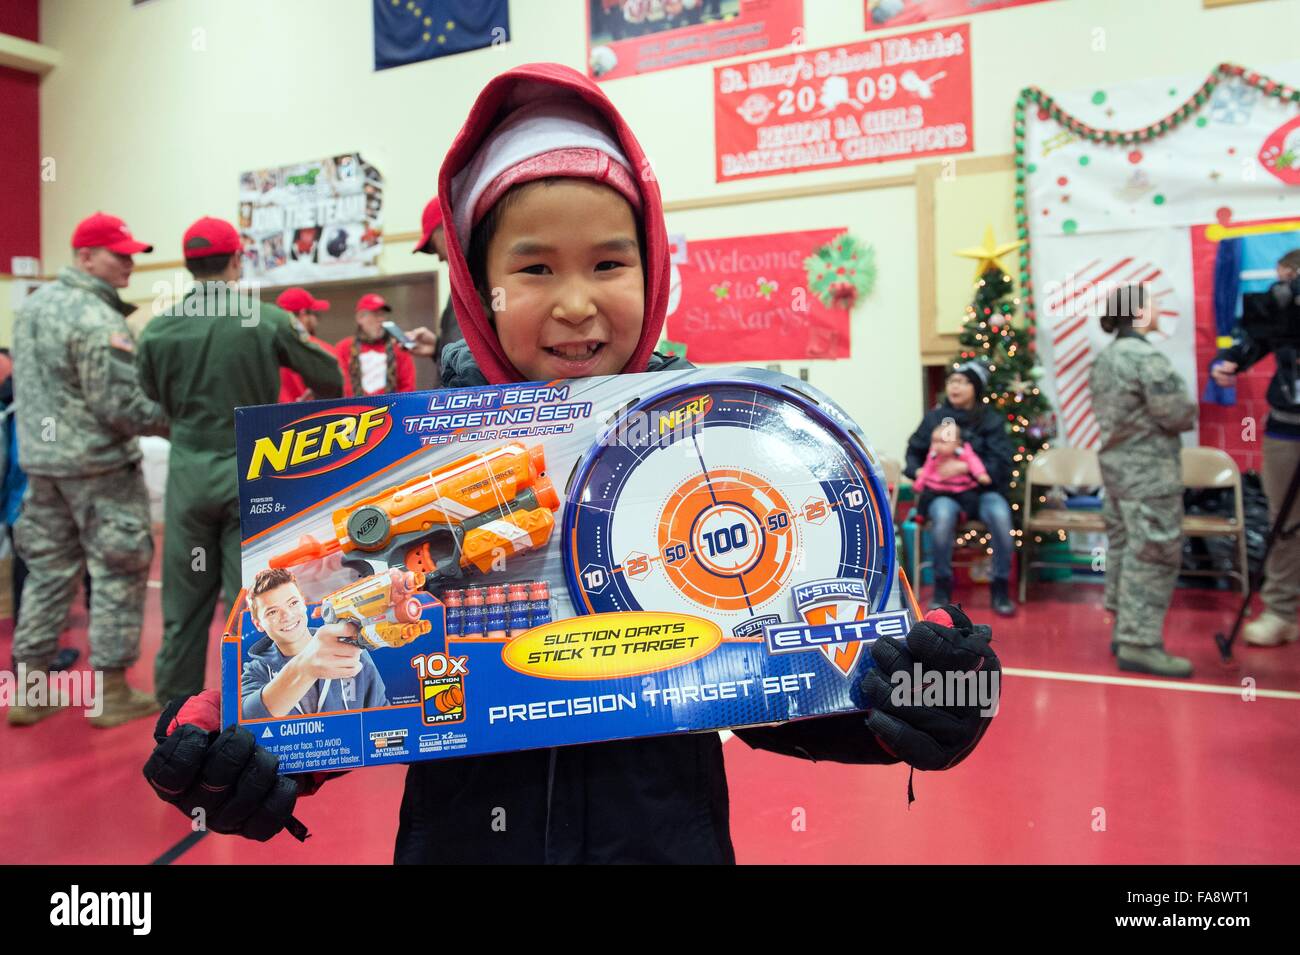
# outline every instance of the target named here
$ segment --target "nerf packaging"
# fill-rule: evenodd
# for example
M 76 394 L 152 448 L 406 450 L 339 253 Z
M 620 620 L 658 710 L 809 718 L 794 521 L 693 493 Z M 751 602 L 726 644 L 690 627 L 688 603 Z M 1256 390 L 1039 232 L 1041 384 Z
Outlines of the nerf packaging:
M 860 685 L 877 635 L 905 635 L 918 613 L 896 564 L 889 499 L 880 468 L 861 433 L 832 401 L 806 384 L 768 371 L 700 369 L 244 408 L 236 411 L 244 589 L 222 645 L 223 720 L 245 724 L 290 773 L 782 722 L 864 709 Z

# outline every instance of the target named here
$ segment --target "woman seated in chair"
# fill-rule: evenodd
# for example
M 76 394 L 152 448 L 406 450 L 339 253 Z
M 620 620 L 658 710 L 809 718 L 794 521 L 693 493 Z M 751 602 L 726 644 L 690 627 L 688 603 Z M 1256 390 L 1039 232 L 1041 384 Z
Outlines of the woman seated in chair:
M 1012 554 L 1011 511 L 1003 492 L 1012 471 L 1012 449 L 1001 417 L 988 412 L 980 398 L 989 374 L 983 362 L 971 361 L 954 367 L 947 380 L 944 400 L 927 414 L 909 440 L 904 474 L 920 483 L 917 513 L 930 524 L 934 582 L 933 606 L 941 606 L 952 601 L 952 556 L 959 516 L 982 521 L 988 528 L 993 549 L 993 576 L 991 582 L 991 606 L 998 615 L 1011 616 L 1016 610 L 1010 596 L 1009 580 Z

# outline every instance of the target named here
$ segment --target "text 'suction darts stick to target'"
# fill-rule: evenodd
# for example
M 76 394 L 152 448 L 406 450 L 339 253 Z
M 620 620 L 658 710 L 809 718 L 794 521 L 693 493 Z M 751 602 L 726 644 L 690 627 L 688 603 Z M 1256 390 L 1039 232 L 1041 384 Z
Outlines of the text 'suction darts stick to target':
M 289 773 L 774 723 L 861 710 L 870 643 L 881 635 L 905 635 L 918 611 L 896 565 L 889 498 L 879 466 L 862 432 L 825 394 L 779 374 L 739 368 L 679 371 L 242 409 L 237 414 L 243 532 L 243 593 L 223 643 L 223 717 L 247 725 Z

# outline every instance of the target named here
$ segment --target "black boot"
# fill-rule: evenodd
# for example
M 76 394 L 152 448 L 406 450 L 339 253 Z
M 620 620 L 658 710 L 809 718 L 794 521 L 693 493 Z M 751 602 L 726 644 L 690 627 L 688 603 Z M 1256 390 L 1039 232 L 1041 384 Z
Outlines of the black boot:
M 1009 594 L 1009 581 L 1005 579 L 995 579 L 990 583 L 992 608 L 997 615 L 1006 617 L 1013 616 L 1016 611 L 1016 607 Z
M 942 607 L 951 603 L 952 587 L 952 577 L 936 577 L 934 579 L 934 591 L 931 602 L 931 609 Z

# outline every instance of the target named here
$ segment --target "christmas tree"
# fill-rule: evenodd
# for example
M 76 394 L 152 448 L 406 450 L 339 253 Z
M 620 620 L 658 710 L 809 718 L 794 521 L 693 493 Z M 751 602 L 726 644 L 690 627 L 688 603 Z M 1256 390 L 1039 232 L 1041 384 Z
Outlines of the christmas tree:
M 974 360 L 982 363 L 988 374 L 982 398 L 989 411 L 1003 417 L 1013 450 L 1012 473 L 1008 496 L 1014 515 L 1022 508 L 1021 477 L 1034 455 L 1047 446 L 1053 430 L 1053 412 L 1038 384 L 1045 372 L 1038 360 L 1032 327 L 1015 322 L 1019 304 L 1012 279 L 997 259 L 1016 248 L 1021 243 L 994 244 L 991 229 L 986 232 L 985 246 L 956 253 L 980 261 L 973 301 L 967 308 L 967 316 L 959 339 L 962 349 L 953 366 Z M 1014 531 L 1017 541 L 1020 545 L 1020 531 Z

